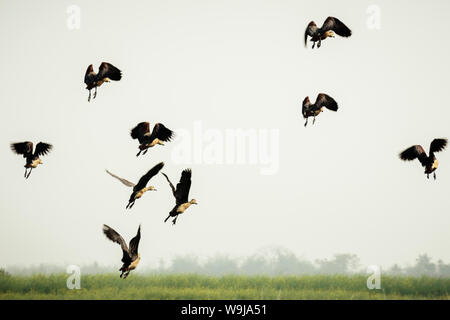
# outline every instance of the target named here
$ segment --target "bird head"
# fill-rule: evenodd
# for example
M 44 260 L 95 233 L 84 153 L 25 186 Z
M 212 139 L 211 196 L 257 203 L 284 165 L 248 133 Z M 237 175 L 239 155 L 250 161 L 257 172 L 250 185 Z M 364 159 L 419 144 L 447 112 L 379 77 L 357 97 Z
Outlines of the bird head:
M 146 188 L 148 192 L 149 191 L 157 191 L 157 190 L 154 186 L 150 186 Z
M 328 37 L 334 38 L 335 37 L 335 33 L 332 31 L 327 31 L 326 34 L 327 38 Z
M 196 200 L 197 199 L 193 199 L 189 202 L 192 204 L 198 205 L 196 204 L 198 204 Z

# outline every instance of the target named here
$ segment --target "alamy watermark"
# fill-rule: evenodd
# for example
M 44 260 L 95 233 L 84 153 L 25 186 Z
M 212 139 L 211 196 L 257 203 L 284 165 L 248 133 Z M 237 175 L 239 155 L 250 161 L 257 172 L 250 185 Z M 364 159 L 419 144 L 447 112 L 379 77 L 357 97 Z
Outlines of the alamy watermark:
M 69 265 L 66 270 L 66 274 L 67 273 L 71 275 L 67 278 L 66 285 L 69 290 L 77 289 L 81 289 L 81 270 L 79 266 L 73 265 Z
M 381 10 L 379 6 L 377 5 L 370 5 L 366 10 L 366 12 L 368 16 L 366 21 L 366 25 L 369 30 L 380 30 L 381 28 Z
M 194 121 L 192 130 L 182 129 L 175 130 L 176 134 L 176 139 L 172 148 L 171 158 L 174 163 L 186 165 L 193 164 L 220 165 L 248 165 L 259 166 L 260 174 L 265 175 L 272 175 L 277 173 L 279 169 L 279 149 L 280 129 L 274 129 L 251 128 L 243 129 L 241 128 L 220 130 L 211 128 L 205 129 L 201 121 Z
M 67 28 L 70 30 L 80 29 L 81 25 L 81 10 L 79 6 L 75 5 L 70 5 L 66 10 L 67 15 L 68 15 L 66 23 L 67 24 Z
M 367 280 L 367 288 L 370 290 L 379 289 L 377 290 L 381 289 L 381 269 L 379 266 L 375 265 L 370 265 L 372 266 L 368 266 L 366 273 L 370 274 L 370 275 Z

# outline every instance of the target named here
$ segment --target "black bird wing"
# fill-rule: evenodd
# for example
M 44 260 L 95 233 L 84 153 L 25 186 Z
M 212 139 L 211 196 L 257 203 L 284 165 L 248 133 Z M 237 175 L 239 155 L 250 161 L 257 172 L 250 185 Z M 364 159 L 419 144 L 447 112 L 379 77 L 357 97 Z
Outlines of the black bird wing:
M 150 132 L 149 130 L 149 126 L 150 126 L 149 122 L 141 122 L 132 129 L 130 133 L 132 139 L 138 139 L 139 143 L 144 143 L 145 139 L 144 137 Z
M 316 26 L 315 22 L 311 21 L 308 25 L 305 31 L 304 36 L 304 41 L 305 47 L 307 44 L 307 38 L 308 36 L 312 37 L 316 34 L 317 30 L 317 24 Z
M 176 199 L 176 189 L 173 184 L 172 184 L 170 180 L 166 174 L 162 172 L 163 176 L 164 175 L 168 182 L 172 190 L 174 196 Z
M 123 184 L 129 187 L 134 187 L 135 185 L 135 184 L 123 178 L 121 178 L 116 175 L 112 173 L 107 170 L 106 171 L 108 174 L 122 182 Z
M 140 240 L 141 235 L 140 230 L 140 225 L 139 227 L 136 236 L 130 240 L 129 245 L 129 251 L 131 256 L 133 260 L 136 258 L 137 258 L 138 252 L 138 248 Z
M 34 155 L 37 156 L 45 155 L 50 152 L 53 147 L 52 145 L 47 143 L 39 142 L 36 146 L 35 150 Z
M 150 142 L 151 142 L 156 138 L 157 138 L 162 141 L 167 142 L 171 140 L 173 136 L 173 131 L 169 129 L 162 124 L 160 123 L 156 123 L 154 127 L 150 136 Z
M 399 154 L 400 159 L 406 161 L 411 161 L 417 158 L 424 167 L 426 165 L 427 155 L 422 146 L 418 145 L 414 145 L 405 150 Z
M 93 84 L 94 81 L 95 83 L 96 75 L 97 75 L 94 71 L 92 63 L 91 65 L 89 65 L 86 71 L 84 79 L 85 84 L 88 85 L 88 86 Z
M 23 155 L 24 158 L 32 154 L 33 152 L 33 143 L 29 141 L 25 141 L 27 142 L 11 143 L 11 145 L 10 146 L 12 151 L 16 153 L 16 154 Z
M 191 169 L 184 169 L 182 173 L 180 180 L 181 181 L 177 184 L 176 191 L 176 196 L 175 194 L 177 204 L 182 204 L 188 202 L 189 193 L 191 185 L 191 176 L 192 174 Z
M 146 187 L 147 184 L 150 179 L 154 176 L 159 173 L 159 171 L 163 168 L 164 164 L 165 163 L 161 162 L 156 165 L 151 169 L 144 175 L 142 176 L 137 184 L 132 190 L 136 192 Z
M 121 80 L 122 75 L 121 74 L 121 70 L 120 70 L 111 64 L 103 61 L 99 68 L 99 71 L 97 77 L 98 79 L 102 79 L 107 78 L 111 80 L 117 81 Z
M 320 93 L 317 97 L 315 104 L 318 108 L 325 107 L 328 109 L 333 111 L 337 111 L 338 110 L 338 106 L 336 101 L 331 97 L 326 94 L 322 93 Z
M 120 234 L 110 227 L 104 224 L 103 227 L 103 232 L 109 240 L 119 244 L 121 246 L 123 253 L 122 262 L 125 264 L 130 264 L 131 262 L 131 256 L 129 250 L 125 241 Z
M 334 17 L 328 17 L 323 24 L 321 28 L 322 33 L 324 33 L 327 31 L 331 30 L 333 31 L 340 36 L 345 37 L 350 37 L 352 33 L 350 29 L 342 22 L 338 19 Z
M 444 150 L 447 145 L 448 141 L 447 139 L 439 138 L 440 139 L 435 139 L 431 142 L 429 151 L 430 155 L 436 152 L 440 152 L 440 151 Z
M 308 116 L 308 111 L 310 110 L 311 106 L 311 101 L 310 103 L 309 97 L 307 97 L 303 100 L 302 107 L 302 113 L 305 118 Z

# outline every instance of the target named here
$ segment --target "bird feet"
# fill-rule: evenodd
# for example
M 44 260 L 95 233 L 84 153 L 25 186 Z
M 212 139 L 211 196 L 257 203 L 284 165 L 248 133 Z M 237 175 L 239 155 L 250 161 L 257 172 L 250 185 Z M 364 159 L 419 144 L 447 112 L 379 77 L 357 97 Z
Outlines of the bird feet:
M 433 173 L 433 177 L 435 181 L 436 179 L 436 173 Z

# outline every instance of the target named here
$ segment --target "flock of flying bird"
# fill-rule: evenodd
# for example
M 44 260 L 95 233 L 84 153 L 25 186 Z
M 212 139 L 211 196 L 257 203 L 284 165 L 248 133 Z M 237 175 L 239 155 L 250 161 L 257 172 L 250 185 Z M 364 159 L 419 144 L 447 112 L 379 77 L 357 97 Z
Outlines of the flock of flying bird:
M 171 141 L 174 136 L 174 132 L 161 123 L 156 123 L 151 131 L 149 122 L 140 122 L 131 130 L 130 135 L 132 139 L 136 139 L 139 143 L 137 157 L 146 154 L 149 148 Z M 129 275 L 130 271 L 136 268 L 140 260 L 140 256 L 138 250 L 141 234 L 141 226 L 139 226 L 136 236 L 132 238 L 128 245 L 118 232 L 107 225 L 103 225 L 103 232 L 108 239 L 119 244 L 123 252 L 121 272 L 120 277 L 124 279 Z M 175 200 L 175 204 L 164 222 L 173 217 L 172 224 L 175 225 L 179 215 L 184 213 L 190 206 L 198 202 L 194 199 L 189 200 L 192 173 L 191 169 L 183 169 L 180 180 L 175 187 L 165 173 L 161 172 L 166 179 L 172 191 Z M 95 90 L 92 99 L 96 99 L 98 87 L 107 82 L 121 80 L 122 76 L 121 70 L 111 64 L 106 62 L 102 62 L 97 73 L 94 72 L 93 65 L 89 65 L 85 74 L 84 81 L 86 85 L 86 89 L 89 90 L 88 102 L 91 102 L 91 90 Z M 33 150 L 33 142 L 27 141 L 23 142 L 11 143 L 11 150 L 17 154 L 22 155 L 26 160 L 24 177 L 28 179 L 32 170 L 42 163 L 40 156 L 46 155 L 52 150 L 53 146 L 48 143 L 39 142 Z M 164 168 L 164 163 L 160 162 L 154 166 L 147 172 L 135 183 L 120 177 L 107 170 L 108 174 L 117 179 L 125 185 L 133 189 L 127 204 L 126 209 L 131 209 L 134 205 L 136 200 L 141 198 L 148 191 L 156 191 L 155 186 L 148 186 L 150 180 L 159 173 Z
M 433 174 L 433 178 L 436 179 L 436 171 L 439 163 L 434 154 L 443 150 L 447 147 L 448 140 L 444 138 L 437 138 L 432 141 L 430 145 L 428 155 L 421 145 L 414 145 L 401 152 L 399 156 L 401 160 L 410 161 L 417 159 L 425 169 L 425 173 L 428 179 L 430 174 Z M 319 49 L 322 41 L 329 37 L 334 38 L 336 34 L 343 37 L 350 37 L 352 33 L 350 29 L 345 24 L 335 17 L 328 17 L 319 29 L 315 22 L 311 20 L 306 29 L 304 35 L 304 42 L 306 47 L 309 36 L 311 42 L 313 42 L 312 48 L 316 47 L 316 41 Z M 313 116 L 313 124 L 315 123 L 315 119 L 325 108 L 332 111 L 338 111 L 338 104 L 333 98 L 326 94 L 319 93 L 314 104 L 311 103 L 308 96 L 303 100 L 302 107 L 302 114 L 306 121 L 304 125 L 306 127 L 308 123 L 308 118 Z
M 137 139 L 139 143 L 139 151 L 135 156 L 145 155 L 149 148 L 169 142 L 174 137 L 174 132 L 160 123 L 155 124 L 152 131 L 148 122 L 141 122 L 132 129 L 130 134 L 132 139 Z M 131 239 L 128 245 L 119 233 L 107 225 L 103 225 L 103 232 L 108 239 L 119 244 L 123 252 L 121 272 L 120 277 L 124 279 L 136 268 L 140 260 L 138 250 L 141 234 L 141 226 L 139 226 L 136 236 Z M 335 17 L 328 17 L 319 29 L 313 20 L 308 25 L 304 34 L 304 42 L 306 47 L 309 36 L 313 47 L 321 48 L 321 42 L 328 38 L 334 38 L 336 34 L 342 37 L 350 37 L 352 32 L 345 24 Z M 422 146 L 416 145 L 410 147 L 399 154 L 400 159 L 407 161 L 418 159 L 423 167 L 428 178 L 431 173 L 436 180 L 436 170 L 439 165 L 434 153 L 444 150 L 448 143 L 447 139 L 439 138 L 431 142 L 428 155 Z M 175 205 L 164 222 L 173 217 L 172 224 L 176 223 L 178 216 L 193 204 L 198 204 L 195 199 L 188 200 L 192 173 L 191 169 L 182 170 L 180 181 L 175 187 L 165 173 L 161 172 L 167 180 L 175 199 Z M 26 160 L 24 177 L 28 179 L 32 170 L 42 163 L 40 157 L 49 153 L 53 147 L 50 143 L 39 142 L 34 149 L 33 142 L 27 141 L 11 144 L 11 150 L 17 154 L 23 156 Z M 96 98 L 98 89 L 104 82 L 119 81 L 122 77 L 122 72 L 110 63 L 104 62 L 100 65 L 98 73 L 95 73 L 92 64 L 87 68 L 84 81 L 89 92 L 88 103 L 91 99 L 91 89 L 95 90 L 92 99 Z M 136 184 L 105 170 L 108 174 L 122 182 L 125 186 L 133 188 L 126 209 L 131 209 L 134 205 L 136 200 L 142 197 L 146 191 L 156 191 L 155 186 L 147 186 L 150 180 L 159 173 L 164 166 L 164 162 L 160 162 L 143 175 Z M 313 124 L 315 123 L 315 119 L 325 108 L 332 111 L 338 111 L 338 103 L 327 94 L 319 93 L 313 105 L 307 96 L 302 102 L 302 115 L 306 121 L 304 125 L 306 128 L 309 117 L 313 117 Z

